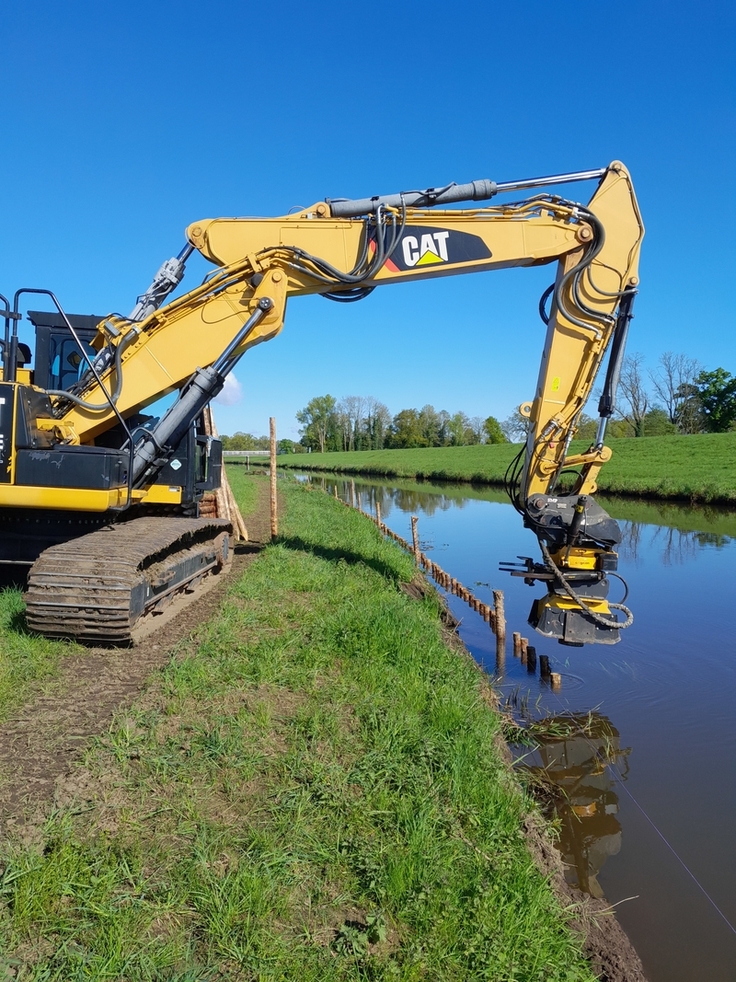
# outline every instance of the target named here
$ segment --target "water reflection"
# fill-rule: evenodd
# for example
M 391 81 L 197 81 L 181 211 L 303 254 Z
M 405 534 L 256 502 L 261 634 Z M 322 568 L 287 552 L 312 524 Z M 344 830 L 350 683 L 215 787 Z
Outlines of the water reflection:
M 462 510 L 468 505 L 467 486 L 461 486 L 452 493 L 440 490 L 435 485 L 429 485 L 425 491 L 419 482 L 407 482 L 406 488 L 399 485 L 386 486 L 378 485 L 361 480 L 316 474 L 304 474 L 296 473 L 297 481 L 308 482 L 331 494 L 337 489 L 337 496 L 347 502 L 353 502 L 364 511 L 374 514 L 378 503 L 382 517 L 387 518 L 395 508 L 402 512 L 421 513 L 429 517 L 439 512 L 445 512 L 453 508 Z
M 626 561 L 634 561 L 638 559 L 643 544 L 649 554 L 653 547 L 658 550 L 664 565 L 681 565 L 694 559 L 700 550 L 706 547 L 721 549 L 728 547 L 734 540 L 731 536 L 717 532 L 693 531 L 667 526 L 650 527 L 641 522 L 629 521 L 621 523 L 622 539 L 619 548 L 620 557 Z
M 623 778 L 628 771 L 627 759 L 630 749 L 620 749 L 619 732 L 605 715 L 593 712 L 588 714 L 572 714 L 550 717 L 533 725 L 532 729 L 537 745 L 531 755 L 526 756 L 520 767 L 536 785 L 551 793 L 549 811 L 559 824 L 559 847 L 565 867 L 565 875 L 568 882 L 598 899 L 605 895 L 598 881 L 598 875 L 607 858 L 617 854 L 621 847 L 622 831 L 618 818 L 619 804 L 611 768 L 614 764 Z

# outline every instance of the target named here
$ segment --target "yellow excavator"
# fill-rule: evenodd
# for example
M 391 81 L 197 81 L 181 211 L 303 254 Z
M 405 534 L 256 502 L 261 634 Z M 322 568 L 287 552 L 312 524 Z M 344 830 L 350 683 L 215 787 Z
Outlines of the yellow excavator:
M 0 383 L 0 563 L 30 566 L 26 599 L 28 625 L 46 635 L 116 643 L 128 643 L 137 622 L 227 563 L 232 527 L 225 521 L 200 516 L 199 501 L 220 482 L 221 444 L 202 430 L 202 414 L 246 351 L 282 331 L 288 299 L 315 293 L 338 302 L 358 302 L 378 287 L 432 277 L 556 263 L 556 278 L 539 303 L 547 328 L 536 393 L 520 410 L 529 420 L 528 439 L 506 475 L 510 499 L 539 540 L 542 560 L 524 559 L 509 572 L 546 585 L 546 594 L 534 603 L 529 621 L 538 632 L 567 644 L 614 643 L 633 618 L 628 608 L 608 601 L 609 579 L 616 569 L 619 527 L 593 499 L 599 469 L 612 456 L 603 439 L 611 415 L 638 281 L 638 259 L 644 229 L 630 177 L 621 162 L 601 169 L 502 183 L 486 180 L 352 200 L 331 198 L 280 218 L 218 218 L 189 225 L 185 249 L 163 265 L 130 314 L 93 318 L 67 315 L 50 290 L 22 289 L 4 303 L 3 373 Z M 586 453 L 569 455 L 569 444 L 607 350 L 610 354 L 600 399 L 598 435 Z M 52 314 L 30 313 L 36 328 L 35 358 L 19 338 L 18 327 L 28 296 L 44 295 L 56 309 Z M 164 304 L 182 280 L 187 259 L 196 249 L 216 267 L 200 286 Z M 596 191 L 586 206 L 550 193 L 551 186 L 597 180 Z M 495 206 L 455 206 L 519 192 L 532 195 Z M 145 409 L 170 392 L 175 400 L 158 418 Z M 570 492 L 556 492 L 563 470 L 577 472 Z

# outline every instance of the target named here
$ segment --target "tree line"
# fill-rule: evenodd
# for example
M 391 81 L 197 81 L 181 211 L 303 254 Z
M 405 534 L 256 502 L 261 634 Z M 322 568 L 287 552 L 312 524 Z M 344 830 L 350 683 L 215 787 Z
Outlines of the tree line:
M 328 394 L 312 398 L 296 415 L 302 437 L 298 443 L 288 439 L 280 440 L 278 446 L 281 452 L 303 452 L 356 451 L 372 449 L 458 446 L 486 443 L 516 442 L 524 439 L 529 422 L 518 410 L 501 423 L 494 417 L 468 417 L 462 410 L 452 414 L 428 404 L 421 408 L 403 409 L 393 416 L 385 404 L 370 396 L 347 396 L 339 400 Z M 616 414 L 609 422 L 606 436 L 615 438 L 720 432 L 736 429 L 736 378 L 722 367 L 706 371 L 695 359 L 665 351 L 660 357 L 656 370 L 646 371 L 641 353 L 624 358 L 618 389 Z M 269 439 L 238 431 L 233 437 L 223 436 L 224 449 L 268 449 Z M 580 418 L 576 434 L 579 439 L 593 440 L 597 429 L 597 420 L 584 413 Z
M 736 428 L 736 379 L 722 367 L 707 371 L 697 360 L 683 354 L 666 352 L 660 356 L 656 370 L 644 369 L 644 357 L 640 354 L 629 355 L 624 361 L 620 378 L 618 397 L 618 417 L 626 430 L 620 435 L 637 437 L 648 435 L 688 434 L 725 432 Z
M 372 397 L 348 396 L 339 401 L 329 394 L 311 399 L 307 405 L 295 415 L 301 426 L 301 445 L 306 449 L 322 452 L 337 451 L 356 451 L 372 449 L 456 446 L 507 441 L 500 424 L 494 417 L 469 417 L 462 411 L 451 414 L 445 410 L 437 410 L 429 404 L 419 409 L 404 409 L 392 416 L 386 405 Z
M 622 366 L 616 400 L 616 410 L 607 427 L 607 438 L 632 438 L 648 436 L 686 435 L 713 432 L 725 432 L 736 429 L 736 378 L 723 368 L 705 370 L 700 363 L 684 354 L 666 352 L 660 356 L 656 369 L 645 370 L 644 356 L 638 353 L 625 358 Z M 516 411 L 500 425 L 505 435 L 512 442 L 524 440 L 529 426 L 529 420 Z M 584 412 L 579 418 L 576 435 L 580 439 L 593 441 L 597 433 L 598 421 Z M 600 393 L 595 393 L 594 406 Z
M 462 411 L 451 414 L 445 410 L 436 410 L 430 404 L 418 409 L 404 409 L 393 416 L 384 403 L 372 397 L 348 396 L 339 400 L 329 394 L 313 398 L 296 416 L 301 426 L 301 439 L 299 443 L 286 439 L 278 441 L 278 449 L 283 452 L 303 452 L 356 451 L 372 449 L 457 446 L 474 444 L 508 442 L 501 425 L 494 417 L 469 417 Z M 266 449 L 269 445 L 268 437 L 257 437 L 250 433 L 238 432 L 233 436 L 223 436 L 223 447 L 229 450 Z

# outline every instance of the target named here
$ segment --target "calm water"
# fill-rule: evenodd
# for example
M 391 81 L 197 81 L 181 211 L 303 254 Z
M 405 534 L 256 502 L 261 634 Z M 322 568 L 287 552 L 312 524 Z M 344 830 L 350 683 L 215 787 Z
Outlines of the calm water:
M 495 639 L 482 619 L 456 598 L 447 596 L 465 644 L 489 673 L 497 676 L 501 698 L 538 716 L 574 714 L 591 722 L 587 739 L 573 729 L 524 758 L 524 766 L 547 769 L 568 790 L 569 807 L 561 817 L 561 847 L 573 880 L 616 905 L 618 917 L 637 948 L 651 982 L 736 982 L 736 935 L 669 849 L 668 842 L 732 925 L 736 925 L 736 591 L 736 514 L 607 500 L 604 504 L 624 530 L 618 570 L 628 581 L 635 622 L 616 646 L 563 647 L 534 633 L 525 622 L 533 599 L 544 590 L 498 572 L 498 563 L 522 555 L 539 557 L 536 539 L 498 492 L 411 482 L 371 483 L 355 480 L 354 489 L 362 508 L 373 513 L 378 499 L 384 522 L 410 542 L 410 514 L 418 515 L 422 550 L 482 599 L 491 602 L 490 589 L 504 589 L 509 642 L 503 663 L 497 664 Z M 557 693 L 512 657 L 511 632 L 520 631 L 564 678 Z M 350 480 L 337 479 L 339 494 L 349 501 Z M 311 476 L 331 491 L 336 479 Z M 610 599 L 621 598 L 614 580 Z

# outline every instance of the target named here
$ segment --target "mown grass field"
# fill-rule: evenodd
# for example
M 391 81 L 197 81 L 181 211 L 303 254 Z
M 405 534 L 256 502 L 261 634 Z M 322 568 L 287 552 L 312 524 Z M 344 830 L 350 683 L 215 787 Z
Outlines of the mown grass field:
M 599 479 L 600 492 L 715 503 L 736 503 L 736 433 L 610 440 L 613 458 L 602 470 Z M 280 455 L 279 466 L 324 471 L 337 471 L 385 476 L 488 483 L 500 483 L 510 462 L 519 449 L 519 445 L 497 445 L 296 455 Z M 588 449 L 583 442 L 575 441 L 570 448 L 573 453 Z
M 479 670 L 443 640 L 436 599 L 412 600 L 400 588 L 414 574 L 410 559 L 381 537 L 374 526 L 321 492 L 287 485 L 281 542 L 267 548 L 233 585 L 218 617 L 177 650 L 174 659 L 90 753 L 85 763 L 82 798 L 52 816 L 37 847 L 4 846 L 0 859 L 0 975 L 19 980 L 243 980 L 523 980 L 527 982 L 593 982 L 545 880 L 531 861 L 519 826 L 526 804 L 497 749 L 498 716 L 488 708 Z M 253 479 L 241 474 L 232 482 L 239 496 Z

